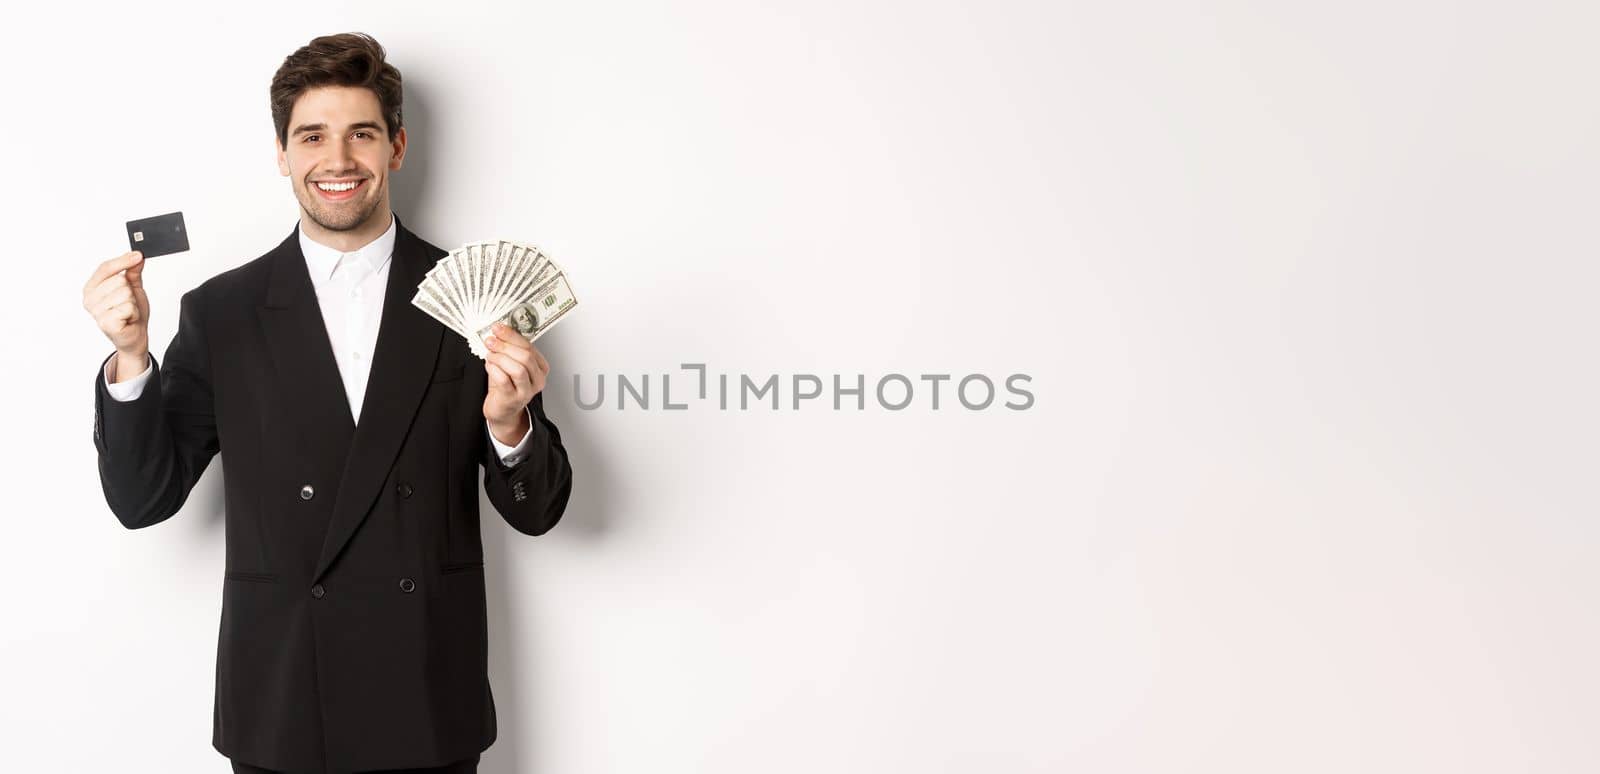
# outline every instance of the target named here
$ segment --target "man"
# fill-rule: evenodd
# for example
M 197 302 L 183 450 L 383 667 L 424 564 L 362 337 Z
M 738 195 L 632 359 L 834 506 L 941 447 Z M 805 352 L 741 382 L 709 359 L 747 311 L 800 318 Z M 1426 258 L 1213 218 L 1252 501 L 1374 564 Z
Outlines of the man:
M 84 305 L 117 349 L 96 373 L 95 443 L 106 501 L 123 525 L 133 530 L 159 523 L 179 510 L 214 454 L 225 450 L 226 567 L 217 654 L 213 746 L 231 759 L 235 772 L 475 771 L 479 755 L 497 738 L 495 707 L 487 676 L 487 624 L 477 488 L 479 465 L 490 501 L 513 529 L 540 536 L 560 519 L 571 492 L 571 472 L 559 432 L 541 405 L 550 364 L 525 336 L 501 324 L 485 342 L 490 351 L 480 370 L 464 341 L 408 302 L 417 285 L 444 251 L 412 234 L 391 211 L 388 180 L 405 155 L 400 76 L 375 40 L 355 34 L 317 38 L 287 58 L 271 84 L 278 162 L 301 204 L 296 231 L 267 254 L 203 282 L 180 298 L 178 329 L 161 363 L 149 352 L 142 255 L 134 252 L 101 263 L 84 287 Z

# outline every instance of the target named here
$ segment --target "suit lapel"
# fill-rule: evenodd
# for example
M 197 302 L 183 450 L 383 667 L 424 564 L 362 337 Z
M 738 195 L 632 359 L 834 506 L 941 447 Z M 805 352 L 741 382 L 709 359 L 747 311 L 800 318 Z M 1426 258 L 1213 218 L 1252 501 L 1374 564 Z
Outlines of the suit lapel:
M 410 428 L 438 356 L 444 328 L 410 302 L 432 263 L 423 244 L 396 219 L 396 239 L 388 275 L 378 334 L 359 424 L 354 423 L 298 239 L 298 230 L 277 250 L 266 304 L 259 310 L 279 385 L 317 430 L 319 438 L 349 446 L 313 580 L 320 581 L 368 514 Z
M 397 237 L 387 282 L 377 342 L 364 397 L 361 418 L 357 424 L 313 581 L 320 580 L 368 514 L 410 428 L 438 357 L 444 327 L 410 302 L 431 264 L 420 241 L 396 219 Z
M 290 406 L 303 443 L 322 443 L 341 449 L 347 447 L 354 430 L 353 416 L 334 357 L 327 330 L 299 242 L 299 226 L 274 250 L 265 302 L 257 308 L 257 312 L 266 342 L 277 395 L 283 396 L 283 405 Z

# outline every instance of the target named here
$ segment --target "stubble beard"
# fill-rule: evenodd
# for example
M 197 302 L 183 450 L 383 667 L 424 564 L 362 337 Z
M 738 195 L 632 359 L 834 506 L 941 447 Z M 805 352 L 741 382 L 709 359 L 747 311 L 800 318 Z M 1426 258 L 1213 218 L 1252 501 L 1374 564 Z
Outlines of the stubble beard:
M 332 231 L 347 231 L 355 229 L 367 222 L 373 215 L 381 201 L 381 196 L 376 193 L 369 193 L 364 204 L 360 202 L 343 202 L 331 204 L 320 199 L 316 191 L 312 190 L 315 184 L 307 182 L 303 190 L 302 208 L 311 219 L 323 228 Z M 368 179 L 367 188 L 373 184 L 373 179 Z

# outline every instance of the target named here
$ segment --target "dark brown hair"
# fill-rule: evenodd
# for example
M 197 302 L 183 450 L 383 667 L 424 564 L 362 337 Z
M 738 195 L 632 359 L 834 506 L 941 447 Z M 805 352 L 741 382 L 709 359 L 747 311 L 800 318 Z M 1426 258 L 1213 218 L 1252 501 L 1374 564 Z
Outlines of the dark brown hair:
M 369 88 L 377 96 L 391 142 L 401 127 L 402 83 L 399 70 L 386 62 L 384 49 L 374 38 L 363 33 L 343 33 L 316 38 L 287 57 L 274 76 L 271 85 L 271 111 L 278 139 L 287 148 L 290 115 L 295 102 L 305 91 L 324 86 L 352 86 Z

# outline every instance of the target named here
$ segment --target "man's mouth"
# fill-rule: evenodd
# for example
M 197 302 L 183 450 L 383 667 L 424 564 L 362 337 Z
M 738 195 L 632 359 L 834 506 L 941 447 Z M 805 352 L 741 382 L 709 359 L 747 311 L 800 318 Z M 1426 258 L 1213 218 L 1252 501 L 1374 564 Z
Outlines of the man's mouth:
M 314 181 L 312 185 L 324 199 L 331 201 L 339 201 L 351 198 L 364 186 L 366 179 L 350 181 Z

